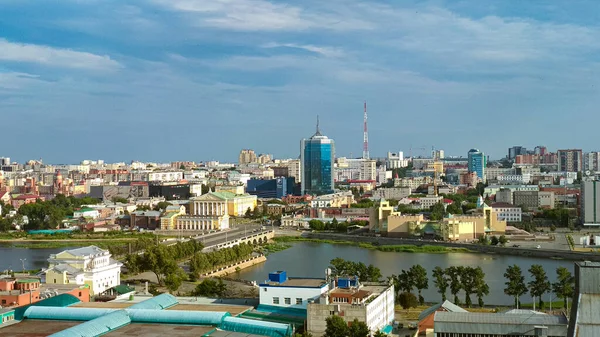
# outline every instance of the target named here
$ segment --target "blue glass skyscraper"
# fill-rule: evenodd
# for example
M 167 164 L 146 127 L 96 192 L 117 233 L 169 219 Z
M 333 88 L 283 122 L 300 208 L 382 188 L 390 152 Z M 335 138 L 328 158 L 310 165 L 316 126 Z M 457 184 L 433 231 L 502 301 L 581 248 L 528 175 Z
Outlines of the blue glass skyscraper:
M 302 194 L 320 195 L 325 194 L 332 193 L 334 189 L 334 173 L 333 175 L 335 152 L 334 141 L 321 134 L 319 127 L 319 123 L 317 118 L 317 129 L 315 134 L 310 138 L 301 140 L 301 159 L 302 167 L 301 171 L 302 177 L 301 188 Z
M 483 152 L 482 152 L 477 149 L 471 149 L 468 153 L 468 172 L 475 172 L 480 180 L 485 182 L 485 176 L 486 158 Z

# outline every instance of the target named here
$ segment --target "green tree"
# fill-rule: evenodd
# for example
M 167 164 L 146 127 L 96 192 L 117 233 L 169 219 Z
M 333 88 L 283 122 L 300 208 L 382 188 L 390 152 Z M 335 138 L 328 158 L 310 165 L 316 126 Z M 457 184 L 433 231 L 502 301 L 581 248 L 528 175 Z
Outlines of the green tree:
M 405 270 L 401 270 L 401 273 L 397 275 L 393 275 L 390 277 L 394 285 L 394 288 L 399 292 L 411 292 L 414 285 L 414 284 L 411 273 L 410 272 Z
M 563 299 L 564 303 L 564 308 L 568 310 L 568 299 L 574 296 L 574 291 L 575 279 L 566 267 L 558 267 L 556 271 L 557 275 L 557 281 L 552 284 L 552 289 L 555 294 L 559 298 Z
M 141 263 L 142 270 L 147 270 L 151 271 L 156 275 L 159 285 L 162 285 L 165 276 L 176 272 L 179 267 L 178 266 L 166 246 L 162 245 L 158 245 L 156 246 L 152 246 L 147 248 L 142 256 Z
M 489 295 L 490 288 L 485 280 L 485 274 L 481 268 L 482 267 L 476 267 L 478 268 L 474 268 L 475 288 L 475 292 L 478 298 L 478 305 L 481 307 L 485 306 L 484 305 L 483 296 L 485 296 Z
M 326 328 L 324 336 L 329 337 L 348 337 L 350 332 L 347 324 L 342 317 L 337 315 L 333 315 L 326 318 Z
M 127 204 L 129 202 L 126 198 L 118 197 L 113 197 L 112 200 L 113 203 L 120 203 Z
M 461 280 L 460 279 L 461 271 L 459 267 L 453 266 L 446 268 L 445 273 L 448 277 L 450 282 L 450 289 L 451 293 L 454 297 L 454 304 L 459 305 L 461 303 L 458 297 L 458 294 L 462 288 Z
M 186 275 L 185 274 L 181 268 L 177 268 L 175 272 L 172 272 L 166 275 L 164 281 L 165 285 L 170 292 L 172 293 L 178 290 L 182 283 L 182 282 Z
M 150 210 L 150 206 L 146 205 L 138 205 L 136 209 L 136 211 L 148 211 Z
M 363 322 L 362 322 L 355 318 L 350 325 L 349 330 L 349 337 L 365 337 L 369 336 L 370 332 L 370 330 L 367 325 Z
M 430 217 L 431 220 L 440 220 L 444 218 L 445 212 L 444 205 L 440 202 L 432 206 L 430 209 L 431 212 Z
M 402 308 L 407 310 L 410 308 L 414 308 L 418 306 L 418 301 L 416 297 L 413 293 L 407 292 L 403 292 L 398 295 L 398 302 L 402 307 Z
M 162 201 L 158 203 L 157 203 L 154 208 L 155 211 L 159 211 L 163 212 L 165 211 L 167 207 L 173 205 L 170 202 Z
M 489 239 L 488 239 L 487 235 L 483 235 L 478 238 L 478 243 L 482 245 L 489 245 L 490 243 Z
M 537 264 L 533 264 L 528 270 L 531 275 L 533 279 L 528 283 L 530 293 L 534 300 L 538 299 L 539 310 L 543 310 L 544 306 L 543 295 L 551 290 L 551 285 L 544 269 L 541 265 Z
M 500 244 L 500 245 L 505 246 L 508 241 L 505 235 L 501 235 L 498 240 Z
M 522 274 L 521 268 L 516 264 L 512 266 L 509 266 L 503 276 L 508 280 L 505 282 L 506 288 L 504 289 L 504 293 L 510 296 L 514 296 L 515 305 L 518 309 L 520 301 L 520 297 L 528 291 L 527 287 L 524 280 L 524 276 Z
M 413 285 L 417 288 L 418 294 L 419 303 L 423 306 L 424 299 L 421 293 L 423 289 L 428 289 L 428 281 L 427 272 L 425 268 L 420 265 L 413 265 L 409 271 L 410 277 Z
M 475 268 L 469 267 L 462 267 L 462 266 L 457 268 L 460 276 L 460 280 L 462 285 L 462 289 L 465 293 L 465 305 L 470 308 L 472 304 L 472 301 L 470 295 L 477 292 L 477 282 L 475 272 Z
M 335 258 L 330 261 L 330 266 L 333 276 L 358 276 L 361 282 L 377 282 L 382 277 L 381 270 L 371 264 L 367 267 L 364 263 L 360 262 L 347 261 L 341 258 Z
M 185 170 L 186 169 L 185 165 L 181 164 L 179 167 L 180 170 Z
M 461 205 L 460 202 L 454 201 L 452 204 L 448 205 L 446 209 L 446 213 L 453 214 L 463 214 L 463 210 Z
M 378 330 L 374 333 L 373 337 L 387 337 L 388 335 L 384 333 L 380 330 Z
M 450 280 L 449 279 L 442 268 L 438 266 L 437 266 L 433 269 L 433 273 L 434 283 L 442 297 L 442 301 L 446 301 L 446 295 L 447 289 L 449 285 Z
M 195 289 L 192 291 L 192 295 L 195 296 L 211 297 L 215 297 L 219 298 L 224 296 L 227 288 L 223 281 L 220 278 L 216 281 L 212 279 L 204 279 L 201 283 L 197 285 Z
M 490 240 L 490 244 L 494 246 L 498 245 L 499 241 L 498 237 L 494 235 L 495 236 L 491 236 Z

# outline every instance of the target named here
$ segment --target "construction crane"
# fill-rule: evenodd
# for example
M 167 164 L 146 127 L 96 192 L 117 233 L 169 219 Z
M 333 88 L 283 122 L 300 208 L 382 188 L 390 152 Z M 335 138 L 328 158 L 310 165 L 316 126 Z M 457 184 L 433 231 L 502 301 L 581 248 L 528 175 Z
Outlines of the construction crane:
M 412 154 L 413 149 L 418 150 L 426 151 L 425 150 L 427 149 L 424 147 L 419 147 L 413 148 L 411 144 L 410 148 L 410 152 L 409 152 L 411 160 L 412 160 L 413 156 L 413 152 Z

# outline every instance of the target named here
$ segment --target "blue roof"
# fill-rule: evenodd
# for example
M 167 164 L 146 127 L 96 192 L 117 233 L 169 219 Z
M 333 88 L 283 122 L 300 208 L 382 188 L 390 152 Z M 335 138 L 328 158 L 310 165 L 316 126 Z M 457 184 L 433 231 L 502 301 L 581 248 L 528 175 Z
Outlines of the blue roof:
M 223 330 L 242 333 L 260 335 L 274 337 L 281 337 L 292 336 L 293 332 L 293 327 L 289 324 L 276 323 L 270 322 L 253 320 L 249 319 L 234 317 L 226 317 L 220 327 Z
M 163 310 L 178 304 L 178 300 L 173 296 L 165 293 L 135 304 L 129 307 L 128 309 L 146 309 Z
M 131 321 L 127 313 L 123 310 L 119 310 L 86 322 L 51 335 L 51 337 L 79 337 L 83 336 L 88 337 L 94 337 L 103 335 L 130 323 Z

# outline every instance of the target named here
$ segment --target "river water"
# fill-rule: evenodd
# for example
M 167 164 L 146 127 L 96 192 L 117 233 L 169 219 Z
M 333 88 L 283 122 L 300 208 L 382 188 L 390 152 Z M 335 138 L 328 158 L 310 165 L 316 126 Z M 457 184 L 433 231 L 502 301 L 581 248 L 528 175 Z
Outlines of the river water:
M 78 248 L 77 247 L 55 248 L 30 248 L 14 247 L 9 244 L 0 244 L 0 273 L 4 272 L 7 270 L 21 271 L 23 268 L 23 263 L 26 270 L 40 269 L 48 266 L 47 260 L 50 254 L 55 254 L 68 249 Z M 25 259 L 22 263 L 21 259 Z
M 505 280 L 503 275 L 507 266 L 515 264 L 520 266 L 525 276 L 525 282 L 530 281 L 528 270 L 532 264 L 539 264 L 543 266 L 551 282 L 555 282 L 556 268 L 560 266 L 568 268 L 573 273 L 573 262 L 569 261 L 511 256 L 468 253 L 431 254 L 421 253 L 405 253 L 385 252 L 360 248 L 355 246 L 302 242 L 297 242 L 289 249 L 271 254 L 267 258 L 266 262 L 240 271 L 236 277 L 243 279 L 260 282 L 268 278 L 268 273 L 277 270 L 286 270 L 289 277 L 325 277 L 325 272 L 330 260 L 337 257 L 367 264 L 372 264 L 380 268 L 384 278 L 393 274 L 399 274 L 402 269 L 409 269 L 412 265 L 419 264 L 428 270 L 429 288 L 423 291 L 423 295 L 426 301 L 435 302 L 441 300 L 441 295 L 437 293 L 432 280 L 431 270 L 437 266 L 444 268 L 451 266 L 480 266 L 486 274 L 486 281 L 490 288 L 490 294 L 484 298 L 485 304 L 504 305 L 509 305 L 513 304 L 513 299 L 504 294 Z M 531 302 L 531 298 L 528 294 L 521 297 L 522 302 Z M 477 303 L 476 295 L 471 295 L 472 302 Z M 550 295 L 545 295 L 545 301 L 550 301 Z M 459 295 L 460 299 L 464 303 L 464 295 Z M 452 300 L 451 294 L 447 293 L 448 299 Z

